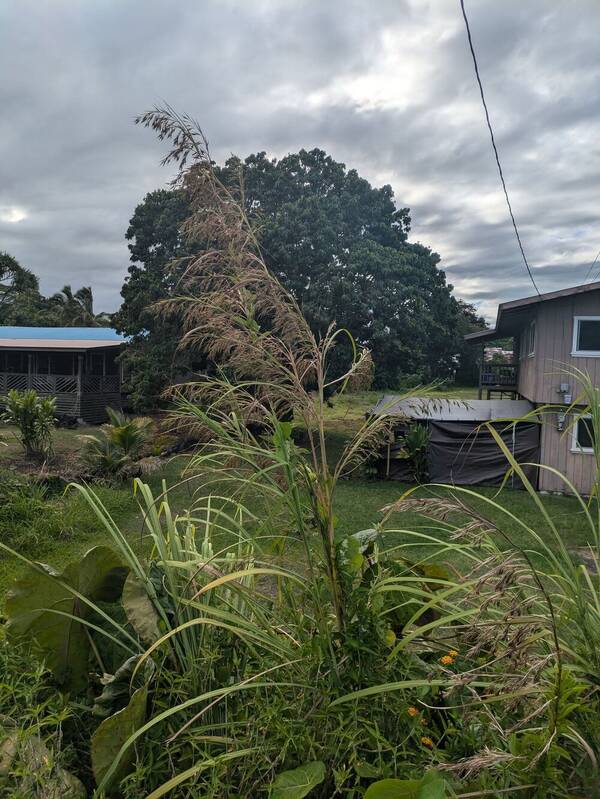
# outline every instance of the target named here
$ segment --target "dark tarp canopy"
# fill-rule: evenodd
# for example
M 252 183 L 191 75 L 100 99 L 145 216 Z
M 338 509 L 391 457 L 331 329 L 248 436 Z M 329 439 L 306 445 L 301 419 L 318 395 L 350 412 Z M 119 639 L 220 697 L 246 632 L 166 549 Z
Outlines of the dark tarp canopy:
M 408 427 L 414 423 L 428 426 L 427 459 L 430 482 L 460 485 L 499 485 L 503 480 L 509 466 L 505 456 L 485 424 L 490 422 L 519 463 L 537 463 L 539 452 L 539 424 L 529 420 L 514 422 L 510 420 L 521 419 L 533 410 L 531 403 L 523 400 L 442 400 L 414 398 L 402 400 L 386 395 L 370 412 L 398 417 L 395 440 L 383 451 L 378 465 L 380 476 L 402 481 L 411 481 L 410 461 L 402 456 L 403 448 L 402 438 Z M 525 467 L 526 476 L 535 486 L 537 477 L 535 467 Z M 517 487 L 521 482 L 511 476 L 510 484 Z

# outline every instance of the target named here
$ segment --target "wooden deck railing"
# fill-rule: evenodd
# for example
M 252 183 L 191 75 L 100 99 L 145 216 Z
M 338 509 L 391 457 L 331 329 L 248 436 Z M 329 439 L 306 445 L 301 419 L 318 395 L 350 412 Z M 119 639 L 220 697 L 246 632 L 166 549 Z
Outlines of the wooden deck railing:
M 21 390 L 34 389 L 40 394 L 46 394 L 53 395 L 67 393 L 118 393 L 120 389 L 119 375 L 98 376 L 94 375 L 82 375 L 80 387 L 77 376 L 68 376 L 47 374 L 8 373 L 0 371 L 0 395 L 4 395 L 12 389 Z
M 492 363 L 488 362 L 482 364 L 480 375 L 480 387 L 486 387 L 501 386 L 509 388 L 516 388 L 518 384 L 518 364 L 510 363 Z

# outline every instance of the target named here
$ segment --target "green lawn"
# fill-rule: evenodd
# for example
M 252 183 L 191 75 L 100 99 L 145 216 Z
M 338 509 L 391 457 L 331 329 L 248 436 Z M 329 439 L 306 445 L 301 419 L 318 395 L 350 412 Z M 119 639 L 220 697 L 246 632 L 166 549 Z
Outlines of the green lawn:
M 381 509 L 399 498 L 408 486 L 390 481 L 366 479 L 341 480 L 337 490 L 336 504 L 340 533 L 350 533 L 371 527 L 381 519 Z M 77 506 L 79 518 L 74 531 L 56 540 L 37 541 L 33 557 L 60 568 L 92 546 L 107 542 L 107 535 L 82 502 Z M 335 458 L 363 420 L 365 412 L 384 392 L 364 392 L 333 401 L 333 407 L 327 409 L 328 441 L 331 460 Z M 144 548 L 142 518 L 129 484 L 116 487 L 99 487 L 98 493 L 118 524 L 128 535 L 136 548 Z M 590 539 L 583 512 L 572 497 L 543 497 L 544 503 L 569 548 L 584 546 Z M 185 456 L 178 456 L 166 462 L 162 469 L 146 478 L 157 496 L 162 490 L 162 480 L 167 482 L 172 510 L 180 513 L 193 506 L 193 483 L 181 481 L 181 473 L 186 461 Z M 497 500 L 513 514 L 545 536 L 549 534 L 532 499 L 523 491 L 513 491 L 505 489 Z M 75 459 L 82 444 L 78 436 L 90 429 L 57 430 L 55 450 L 68 460 Z M 529 546 L 533 543 L 517 522 L 495 509 L 490 515 L 504 532 L 521 545 Z M 0 597 L 13 577 L 22 569 L 20 563 L 0 553 Z M 424 520 L 416 513 L 406 513 L 396 515 L 392 526 L 406 530 L 423 528 Z M 13 442 L 0 450 L 0 468 L 9 468 L 18 456 L 18 446 Z M 450 392 L 436 391 L 437 396 L 452 396 L 465 399 L 473 397 L 476 389 L 457 389 Z M 393 533 L 386 538 L 390 547 L 410 539 L 406 534 Z M 477 490 L 478 496 L 491 498 L 496 495 L 496 489 L 486 488 Z M 427 551 L 421 546 L 411 552 L 416 557 L 424 557 Z M 498 535 L 499 544 L 505 545 L 504 536 Z M 438 494 L 444 489 L 434 488 L 428 490 Z M 486 505 L 481 499 L 478 504 L 480 509 Z

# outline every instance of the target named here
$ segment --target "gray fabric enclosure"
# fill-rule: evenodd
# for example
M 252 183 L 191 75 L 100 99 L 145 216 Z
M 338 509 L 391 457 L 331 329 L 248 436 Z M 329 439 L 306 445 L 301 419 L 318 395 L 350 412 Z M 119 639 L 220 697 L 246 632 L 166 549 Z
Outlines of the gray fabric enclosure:
M 410 462 L 400 456 L 403 435 L 412 424 L 424 425 L 428 428 L 427 462 L 430 482 L 460 485 L 499 485 L 504 478 L 509 465 L 505 456 L 485 424 L 491 422 L 519 463 L 537 462 L 539 454 L 539 424 L 527 420 L 515 423 L 511 421 L 526 416 L 533 408 L 532 404 L 523 400 L 441 400 L 413 398 L 401 400 L 388 395 L 382 398 L 370 413 L 390 415 L 398 419 L 395 438 L 382 452 L 378 465 L 378 472 L 381 477 L 403 481 L 411 481 Z M 529 480 L 536 486 L 538 470 L 533 467 L 526 467 L 525 471 Z M 516 487 L 520 485 L 519 479 L 511 477 L 510 484 Z

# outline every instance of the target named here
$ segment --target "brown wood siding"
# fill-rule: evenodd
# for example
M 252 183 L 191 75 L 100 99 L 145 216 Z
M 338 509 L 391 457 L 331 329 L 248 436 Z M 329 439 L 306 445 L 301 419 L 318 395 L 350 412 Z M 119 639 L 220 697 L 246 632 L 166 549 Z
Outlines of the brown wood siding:
M 80 417 L 86 422 L 92 424 L 100 423 L 105 421 L 107 417 L 106 410 L 107 406 L 121 411 L 121 393 L 91 394 L 82 394 L 81 401 Z
M 79 417 L 80 411 L 78 395 L 74 393 L 60 393 L 56 394 L 50 394 L 44 396 L 54 396 L 56 400 L 56 413 L 60 416 L 68 416 Z
M 575 452 L 571 452 L 572 440 L 571 431 L 562 432 L 557 429 L 557 417 L 555 413 L 545 415 L 545 420 L 541 432 L 540 463 L 553 467 L 568 479 L 580 494 L 589 495 L 591 491 L 595 477 L 595 459 L 592 454 Z M 539 474 L 539 481 L 538 486 L 540 490 L 565 492 L 569 494 L 570 490 L 565 482 L 556 475 L 542 468 Z
M 600 386 L 600 358 L 572 356 L 574 316 L 600 316 L 600 290 L 545 302 L 532 307 L 530 316 L 518 335 L 526 335 L 526 327 L 533 318 L 536 322 L 536 339 L 535 354 L 531 356 L 523 355 L 519 361 L 519 394 L 538 405 L 562 403 L 564 398 L 558 391 L 561 383 L 569 383 L 572 400 L 576 399 L 580 391 L 580 386 L 571 376 L 564 373 L 564 369 L 574 368 L 587 372 L 596 386 Z M 595 461 L 591 454 L 571 452 L 571 431 L 562 432 L 557 429 L 557 410 L 544 413 L 544 422 L 541 433 L 540 463 L 554 468 L 566 477 L 581 494 L 589 495 L 595 476 Z M 557 476 L 542 469 L 539 476 L 539 490 L 568 492 L 566 484 Z
M 582 294 L 542 303 L 532 313 L 531 318 L 536 320 L 536 341 L 535 354 L 531 356 L 524 355 L 520 360 L 519 379 L 519 394 L 535 403 L 555 403 L 563 401 L 557 390 L 561 383 L 570 383 L 573 400 L 580 391 L 580 386 L 562 371 L 565 367 L 575 368 L 588 372 L 596 385 L 600 385 L 600 358 L 571 356 L 574 316 L 596 315 L 600 317 L 600 290 L 586 294 Z M 526 334 L 523 328 L 521 335 Z

